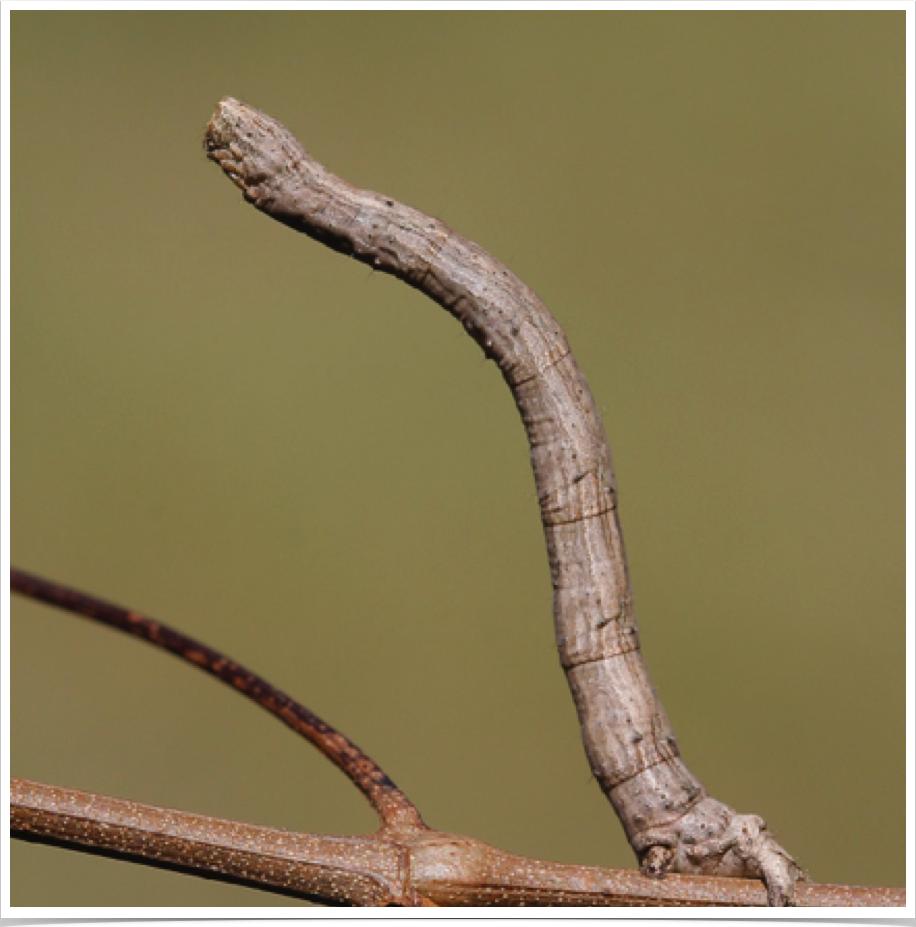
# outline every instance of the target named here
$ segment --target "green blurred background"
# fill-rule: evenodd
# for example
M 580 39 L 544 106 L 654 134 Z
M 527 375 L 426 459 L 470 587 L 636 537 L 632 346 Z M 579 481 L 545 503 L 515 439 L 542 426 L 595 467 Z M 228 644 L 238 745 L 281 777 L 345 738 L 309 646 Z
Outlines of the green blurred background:
M 554 650 L 548 570 L 523 431 L 500 375 L 449 316 L 414 291 L 274 224 L 248 206 L 201 150 L 204 128 L 218 98 L 233 94 L 283 120 L 336 174 L 435 214 L 503 259 L 544 298 L 566 329 L 604 413 L 615 458 L 645 654 L 689 764 L 716 797 L 762 816 L 818 882 L 904 883 L 904 457 L 904 12 L 325 13 L 13 13 L 13 114 L 13 563 L 167 620 L 258 670 L 351 736 L 411 795 L 432 826 L 473 835 L 513 852 L 579 863 L 632 867 L 633 857 L 585 762 L 571 700 Z M 23 777 L 283 828 L 328 833 L 370 832 L 375 818 L 354 789 L 307 745 L 233 693 L 149 647 L 41 606 L 13 600 L 12 772 Z M 293 900 L 38 846 L 14 845 L 11 902 L 18 906 L 292 906 Z

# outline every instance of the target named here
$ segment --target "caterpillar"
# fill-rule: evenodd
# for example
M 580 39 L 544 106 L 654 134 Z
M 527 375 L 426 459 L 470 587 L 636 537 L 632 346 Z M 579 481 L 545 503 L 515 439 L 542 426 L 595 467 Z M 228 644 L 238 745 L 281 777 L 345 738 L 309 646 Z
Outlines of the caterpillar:
M 233 98 L 222 99 L 205 133 L 205 150 L 256 208 L 272 218 L 423 292 L 454 316 L 500 370 L 512 394 L 526 430 L 550 564 L 557 645 L 576 708 L 591 770 L 618 815 L 644 874 L 661 878 L 668 872 L 763 878 L 771 907 L 793 905 L 795 883 L 804 874 L 756 814 L 741 814 L 709 795 L 682 760 L 676 739 L 641 654 L 628 566 L 617 506 L 617 487 L 610 450 L 596 402 L 559 323 L 530 288 L 487 251 L 434 218 L 386 196 L 351 186 L 315 161 L 289 131 L 275 119 Z

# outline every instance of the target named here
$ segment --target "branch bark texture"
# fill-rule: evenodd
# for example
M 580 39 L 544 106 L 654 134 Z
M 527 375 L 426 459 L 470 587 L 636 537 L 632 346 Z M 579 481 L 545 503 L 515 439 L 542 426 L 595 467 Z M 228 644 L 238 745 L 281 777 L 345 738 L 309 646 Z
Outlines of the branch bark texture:
M 767 894 L 758 880 L 675 875 L 664 880 L 650 879 L 633 870 L 617 870 L 546 862 L 505 853 L 472 838 L 425 829 L 389 829 L 370 836 L 338 837 L 303 834 L 223 820 L 17 779 L 11 781 L 11 833 L 19 838 L 254 887 L 327 905 L 364 906 L 566 906 L 765 907 Z M 900 907 L 906 903 L 903 890 L 808 884 L 797 886 L 799 907 Z
M 596 403 L 560 326 L 534 292 L 494 257 L 438 220 L 383 195 L 354 188 L 318 164 L 279 121 L 229 97 L 221 101 L 206 133 L 205 148 L 252 204 L 271 217 L 426 293 L 454 316 L 501 370 L 519 409 L 527 433 L 552 574 L 557 645 L 578 713 L 591 770 L 618 814 L 645 873 L 660 876 L 667 872 L 763 877 L 772 906 L 792 905 L 799 869 L 756 815 L 741 814 L 708 795 L 681 758 L 676 740 L 640 653 L 632 591 L 617 506 L 617 488 L 608 444 Z

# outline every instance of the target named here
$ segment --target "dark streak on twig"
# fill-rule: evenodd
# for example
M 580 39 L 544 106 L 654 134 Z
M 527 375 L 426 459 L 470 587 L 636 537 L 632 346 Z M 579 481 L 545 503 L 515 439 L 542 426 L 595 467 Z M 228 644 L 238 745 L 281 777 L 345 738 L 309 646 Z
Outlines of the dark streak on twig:
M 424 827 L 418 810 L 377 764 L 346 737 L 306 708 L 253 672 L 197 640 L 138 613 L 16 569 L 10 569 L 11 591 L 110 626 L 164 649 L 222 681 L 266 710 L 309 741 L 351 779 L 377 812 L 384 826 L 410 828 Z

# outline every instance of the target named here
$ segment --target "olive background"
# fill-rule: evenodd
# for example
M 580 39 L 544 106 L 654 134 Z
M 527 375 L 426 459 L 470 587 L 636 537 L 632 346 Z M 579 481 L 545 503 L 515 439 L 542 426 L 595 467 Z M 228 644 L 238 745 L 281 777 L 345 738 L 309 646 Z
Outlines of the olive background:
M 12 13 L 12 558 L 15 565 L 157 616 L 254 668 L 354 739 L 408 792 L 430 824 L 532 856 L 609 867 L 635 864 L 614 814 L 591 777 L 553 640 L 550 582 L 524 433 L 501 375 L 447 313 L 411 289 L 288 230 L 253 210 L 202 152 L 203 130 L 220 96 L 234 95 L 281 119 L 335 174 L 434 214 L 499 257 L 537 291 L 564 326 L 601 407 L 613 451 L 645 656 L 688 763 L 715 797 L 763 817 L 816 881 L 881 885 L 904 883 L 904 821 L 904 12 L 23 12 Z M 228 689 L 146 645 L 40 605 L 12 600 L 12 771 L 17 776 L 260 824 L 328 834 L 371 832 L 376 819 L 357 791 L 307 744 Z M 11 902 L 18 906 L 297 906 L 291 899 L 48 848 L 13 844 Z

